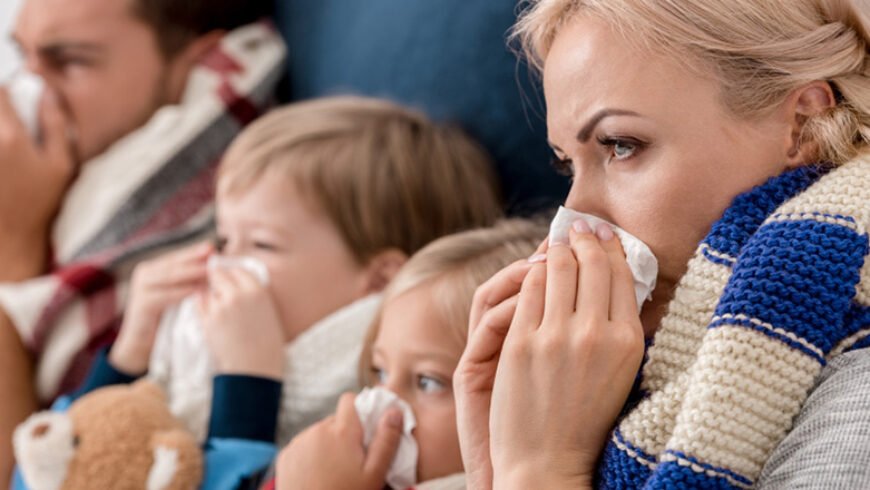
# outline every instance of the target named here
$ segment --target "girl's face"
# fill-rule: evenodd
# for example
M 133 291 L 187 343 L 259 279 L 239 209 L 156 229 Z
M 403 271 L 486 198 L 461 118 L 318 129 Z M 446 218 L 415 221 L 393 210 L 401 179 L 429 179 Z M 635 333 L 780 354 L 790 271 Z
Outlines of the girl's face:
M 695 248 L 734 198 L 739 194 L 786 170 L 786 156 L 793 145 L 793 133 L 784 109 L 759 120 L 747 121 L 732 115 L 721 102 L 717 81 L 692 74 L 676 60 L 637 48 L 596 18 L 581 16 L 561 28 L 545 61 L 544 78 L 549 138 L 559 164 L 573 175 L 573 183 L 565 206 L 610 220 L 646 242 L 661 262 L 658 294 L 668 294 L 682 275 Z
M 443 325 L 431 303 L 432 287 L 423 285 L 406 292 L 386 303 L 382 315 L 379 330 L 372 349 L 373 378 L 378 380 L 378 384 L 394 392 L 412 407 L 417 421 L 417 426 L 414 432 L 419 448 L 417 475 L 420 482 L 459 473 L 463 470 L 457 433 L 453 391 L 451 381 L 464 347 L 449 325 Z
M 270 273 L 270 290 L 282 321 L 287 342 L 291 340 L 321 319 L 338 309 L 366 295 L 369 290 L 369 275 L 365 267 L 358 264 L 336 228 L 329 219 L 300 196 L 289 179 L 273 175 L 264 175 L 249 189 L 217 197 L 217 220 L 218 250 L 226 256 L 249 256 L 262 260 Z

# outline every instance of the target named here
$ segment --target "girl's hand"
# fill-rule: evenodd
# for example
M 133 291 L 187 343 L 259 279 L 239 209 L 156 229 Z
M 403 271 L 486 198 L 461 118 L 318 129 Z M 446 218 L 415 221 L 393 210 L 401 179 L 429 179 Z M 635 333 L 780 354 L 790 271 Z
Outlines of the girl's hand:
M 110 362 L 115 368 L 132 375 L 142 374 L 147 370 L 158 327 L 164 311 L 186 297 L 204 289 L 207 283 L 206 261 L 213 250 L 211 243 L 201 243 L 139 264 L 132 273 L 130 298 L 118 337 L 109 355 Z
M 301 433 L 280 453 L 277 464 L 277 489 L 282 490 L 308 489 L 313 490 L 355 489 L 364 490 L 380 490 L 384 488 L 387 473 L 396 454 L 402 434 L 402 413 L 397 410 L 387 411 L 382 419 L 367 452 L 363 449 L 363 430 L 354 406 L 355 394 L 344 394 L 340 400 L 336 415 L 327 418 Z
M 221 374 L 232 374 L 254 376 L 279 380 L 283 378 L 285 339 L 282 325 L 268 287 L 261 284 L 250 272 L 240 269 L 219 269 L 209 272 L 209 291 L 200 295 L 197 306 L 207 345 L 217 365 L 217 371 Z
M 526 488 L 530 485 L 545 488 L 591 488 L 598 459 L 634 382 L 644 352 L 643 331 L 637 310 L 632 277 L 619 241 L 605 224 L 594 232 L 581 220 L 570 233 L 570 246 L 554 246 L 548 250 L 546 264 L 535 264 L 523 281 L 515 314 L 501 352 L 493 390 L 490 426 L 494 485 L 498 488 Z

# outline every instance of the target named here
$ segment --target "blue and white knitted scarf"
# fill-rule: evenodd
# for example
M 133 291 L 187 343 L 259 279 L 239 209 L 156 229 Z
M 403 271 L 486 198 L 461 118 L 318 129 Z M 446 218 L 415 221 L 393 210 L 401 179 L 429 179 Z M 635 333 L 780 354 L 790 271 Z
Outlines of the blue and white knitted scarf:
M 870 346 L 870 262 L 867 230 L 870 225 L 870 155 L 833 169 L 805 168 L 779 176 L 737 198 L 699 246 L 675 292 L 675 296 L 649 350 L 640 385 L 640 402 L 627 413 L 614 431 L 599 466 L 598 488 L 686 488 L 723 489 L 752 487 L 773 449 L 785 437 L 827 360 L 847 350 Z

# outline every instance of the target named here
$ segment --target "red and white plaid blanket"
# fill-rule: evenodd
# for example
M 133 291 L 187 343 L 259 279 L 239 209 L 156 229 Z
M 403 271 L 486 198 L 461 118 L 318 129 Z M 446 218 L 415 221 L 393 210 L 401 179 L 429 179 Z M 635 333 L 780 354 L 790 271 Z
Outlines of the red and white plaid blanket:
M 0 284 L 0 303 L 37 359 L 36 383 L 40 399 L 46 404 L 60 394 L 75 388 L 86 374 L 95 353 L 114 339 L 123 311 L 131 269 L 142 259 L 206 236 L 213 226 L 213 194 L 215 169 L 225 149 L 244 126 L 266 110 L 274 101 L 274 90 L 281 75 L 286 54 L 285 45 L 270 23 L 257 23 L 234 30 L 192 71 L 181 104 L 161 108 L 146 125 L 118 142 L 104 154 L 84 164 L 80 175 L 69 190 L 53 230 L 54 259 L 50 274 L 21 283 Z

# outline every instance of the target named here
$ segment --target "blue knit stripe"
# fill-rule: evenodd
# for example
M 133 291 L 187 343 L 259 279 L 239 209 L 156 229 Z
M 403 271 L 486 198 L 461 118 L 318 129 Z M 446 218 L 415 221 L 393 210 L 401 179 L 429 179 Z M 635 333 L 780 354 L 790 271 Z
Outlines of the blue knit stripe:
M 671 450 L 666 450 L 664 454 L 669 454 L 674 456 L 679 459 L 692 463 L 699 466 L 705 470 L 710 471 L 731 479 L 739 484 L 747 485 L 751 485 L 752 481 L 748 478 L 738 473 L 723 467 L 719 467 L 703 462 L 696 458 L 688 455 L 679 451 Z
M 654 459 L 626 441 L 617 428 L 614 432 L 614 438 L 624 447 L 628 447 L 637 454 L 637 458 L 630 455 L 625 450 L 621 449 L 613 439 L 609 441 L 602 455 L 598 468 L 597 481 L 595 487 L 599 489 L 641 489 L 652 474 L 651 468 L 640 461 L 645 460 L 649 464 L 656 464 Z
M 868 327 L 868 335 L 863 337 L 860 339 L 847 349 L 847 351 L 852 351 L 866 348 L 870 347 L 870 327 Z
M 646 490 L 661 489 L 683 489 L 716 490 L 733 490 L 748 487 L 752 484 L 745 484 L 739 485 L 730 480 L 723 474 L 713 476 L 705 472 L 696 472 L 691 467 L 682 465 L 676 461 L 669 461 L 660 464 L 653 475 L 642 488 Z
M 770 222 L 759 229 L 745 245 L 715 312 L 715 316 L 740 315 L 756 319 L 797 335 L 826 354 L 840 341 L 849 335 L 843 323 L 860 277 L 860 270 L 868 251 L 867 235 L 860 235 L 847 227 L 811 220 Z
M 729 256 L 727 256 L 723 253 L 715 251 L 706 244 L 701 245 L 701 252 L 704 257 L 709 261 L 715 264 L 723 265 L 730 268 L 736 263 L 736 259 Z
M 786 335 L 766 327 L 758 324 L 761 321 L 756 319 L 731 318 L 717 318 L 712 321 L 708 328 L 710 329 L 725 326 L 739 326 L 749 328 L 782 342 L 794 349 L 798 350 L 818 361 L 822 366 L 826 365 L 826 361 L 824 357 L 824 353 L 819 353 L 817 349 L 814 349 L 797 340 L 793 339 Z
M 851 346 L 847 346 L 847 351 L 855 350 L 867 347 L 870 347 L 870 306 L 866 306 L 854 303 L 846 316 L 845 327 L 851 337 L 862 333 L 867 335 L 859 336 Z
M 715 223 L 703 243 L 718 253 L 733 257 L 738 257 L 743 246 L 762 224 L 783 203 L 804 190 L 817 181 L 829 169 L 814 167 L 804 167 L 770 179 L 764 184 L 750 191 L 736 197 L 732 204 L 725 212 L 720 220 Z

